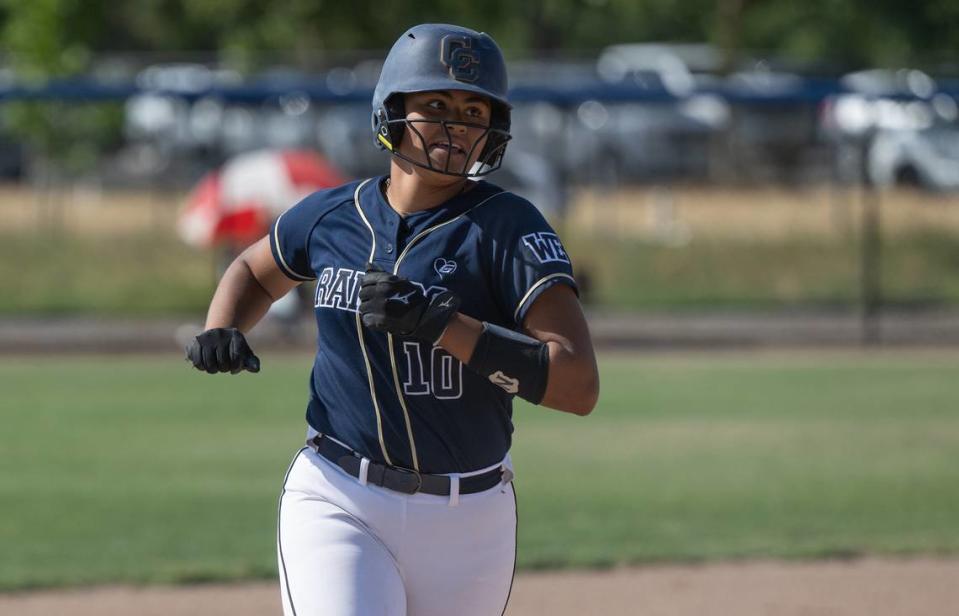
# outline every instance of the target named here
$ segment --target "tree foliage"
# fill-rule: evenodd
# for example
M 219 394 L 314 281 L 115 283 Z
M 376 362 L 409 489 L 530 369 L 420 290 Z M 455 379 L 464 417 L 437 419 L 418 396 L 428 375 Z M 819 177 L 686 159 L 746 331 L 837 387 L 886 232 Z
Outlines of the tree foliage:
M 405 27 L 422 22 L 458 23 L 490 32 L 512 56 L 554 51 L 595 51 L 611 43 L 653 41 L 704 41 L 812 61 L 854 65 L 903 65 L 915 62 L 949 60 L 947 53 L 959 44 L 959 3 L 954 0 L 929 0 L 913 3 L 896 0 L 610 0 L 487 0 L 481 2 L 398 0 L 129 0 L 117 3 L 105 0 L 3 0 L 0 10 L 4 47 L 13 53 L 58 60 L 48 68 L 74 69 L 85 53 L 111 51 L 212 51 L 253 59 L 257 53 L 284 51 L 302 59 L 336 50 L 384 50 Z
M 79 0 L 33 0 L 24 3 L 8 0 L 3 6 L 2 42 L 10 54 L 9 63 L 23 82 L 36 84 L 51 78 L 71 76 L 86 71 L 90 65 L 93 49 L 88 42 L 101 29 L 96 15 L 86 11 L 94 2 L 88 4 Z M 73 105 L 62 102 L 15 102 L 2 106 L 4 123 L 42 160 L 55 164 L 46 170 L 54 175 L 83 173 L 94 165 L 101 150 L 118 139 L 122 121 L 121 111 L 117 104 L 95 105 Z M 102 2 L 97 8 L 106 11 L 106 3 Z

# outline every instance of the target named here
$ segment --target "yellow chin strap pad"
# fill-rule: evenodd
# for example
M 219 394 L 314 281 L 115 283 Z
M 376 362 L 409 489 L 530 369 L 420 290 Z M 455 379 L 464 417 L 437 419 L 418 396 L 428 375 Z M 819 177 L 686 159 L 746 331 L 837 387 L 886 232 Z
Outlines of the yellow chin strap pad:
M 389 140 L 381 134 L 377 134 L 378 139 L 388 150 L 392 152 L 393 151 L 393 147 Z

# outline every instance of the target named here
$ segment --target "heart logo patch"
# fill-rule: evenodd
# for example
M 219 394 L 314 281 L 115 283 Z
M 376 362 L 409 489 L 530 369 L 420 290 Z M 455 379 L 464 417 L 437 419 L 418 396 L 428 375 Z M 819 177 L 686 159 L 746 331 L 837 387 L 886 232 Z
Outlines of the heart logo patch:
M 457 265 L 455 261 L 446 259 L 441 257 L 436 259 L 434 262 L 434 269 L 441 278 L 452 274 L 456 271 Z

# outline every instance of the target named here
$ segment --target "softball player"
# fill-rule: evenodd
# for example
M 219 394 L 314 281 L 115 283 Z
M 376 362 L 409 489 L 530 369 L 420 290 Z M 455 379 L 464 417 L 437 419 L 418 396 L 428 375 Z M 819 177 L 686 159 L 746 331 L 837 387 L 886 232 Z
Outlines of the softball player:
M 555 232 L 530 202 L 475 177 L 499 168 L 510 134 L 506 67 L 500 50 L 488 35 L 456 26 L 429 24 L 412 27 L 399 38 L 386 59 L 373 99 L 373 128 L 377 145 L 391 153 L 390 174 L 311 194 L 280 217 L 268 235 L 237 258 L 224 275 L 211 302 L 206 327 L 188 349 L 188 359 L 207 372 L 259 371 L 259 363 L 243 336 L 276 300 L 303 281 L 316 280 L 317 352 L 309 384 L 307 444 L 296 455 L 286 475 L 279 503 L 277 545 L 283 607 L 287 615 L 492 616 L 505 612 L 515 565 L 516 510 L 510 459 L 512 397 L 584 416 L 592 410 L 598 396 L 598 376 L 589 333 L 578 300 L 570 260 Z M 563 473 L 560 443 L 555 470 Z

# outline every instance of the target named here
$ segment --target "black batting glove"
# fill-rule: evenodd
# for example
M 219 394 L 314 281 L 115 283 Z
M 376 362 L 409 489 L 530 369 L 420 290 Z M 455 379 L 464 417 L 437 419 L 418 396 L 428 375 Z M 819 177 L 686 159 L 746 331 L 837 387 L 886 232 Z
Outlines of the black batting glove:
M 212 374 L 226 372 L 236 374 L 244 370 L 255 373 L 260 371 L 260 362 L 249 346 L 242 333 L 235 328 L 215 328 L 207 330 L 196 336 L 186 350 L 187 360 L 192 362 L 195 368 Z
M 360 304 L 359 311 L 363 324 L 370 329 L 416 339 L 433 344 L 437 342 L 460 305 L 460 298 L 452 292 L 445 291 L 428 299 L 420 288 L 404 278 L 388 273 L 369 263 L 359 291 Z

